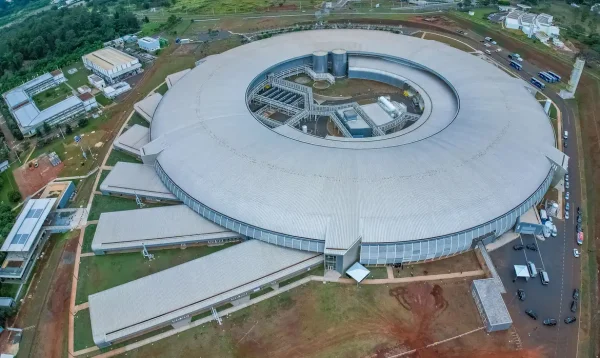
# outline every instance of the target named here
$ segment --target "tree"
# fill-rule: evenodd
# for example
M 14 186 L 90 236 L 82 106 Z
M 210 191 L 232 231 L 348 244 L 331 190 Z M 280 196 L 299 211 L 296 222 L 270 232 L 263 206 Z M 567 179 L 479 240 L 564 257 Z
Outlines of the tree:
M 16 190 L 13 190 L 8 193 L 8 198 L 11 202 L 16 203 L 20 201 L 22 196 L 20 192 Z
M 143 21 L 145 23 L 149 23 L 150 21 L 148 17 L 146 16 L 144 16 Z
M 87 118 L 83 117 L 78 120 L 78 126 L 81 127 L 85 127 L 88 123 L 89 122 Z
M 51 126 L 46 122 L 44 122 L 43 125 L 43 131 L 46 135 L 50 133 L 51 131 Z
M 472 3 L 471 0 L 463 0 L 463 5 L 466 7 L 471 7 Z
M 41 128 L 37 127 L 39 128 L 36 128 L 35 133 L 36 131 L 36 136 L 40 138 L 44 137 L 43 136 L 43 134 Z
M 68 135 L 72 134 L 73 131 L 71 126 L 70 124 L 66 124 L 65 129 L 65 133 Z

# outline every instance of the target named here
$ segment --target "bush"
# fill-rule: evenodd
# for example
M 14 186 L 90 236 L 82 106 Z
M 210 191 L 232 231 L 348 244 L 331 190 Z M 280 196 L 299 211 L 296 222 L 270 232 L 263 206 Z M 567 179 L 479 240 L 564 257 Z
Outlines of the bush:
M 80 120 L 79 118 L 78 125 L 80 127 L 85 127 L 88 123 L 89 122 L 87 118 L 81 118 Z
M 8 198 L 11 202 L 16 203 L 20 201 L 22 196 L 20 192 L 16 190 L 14 190 L 8 193 Z
M 65 128 L 65 132 L 67 135 L 72 134 L 73 131 L 71 126 L 68 124 L 66 124 Z

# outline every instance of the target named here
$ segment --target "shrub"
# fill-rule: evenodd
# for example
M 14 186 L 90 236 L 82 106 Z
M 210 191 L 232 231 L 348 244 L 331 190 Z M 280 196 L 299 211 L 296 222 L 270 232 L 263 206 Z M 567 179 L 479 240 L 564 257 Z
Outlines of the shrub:
M 8 193 L 8 198 L 11 202 L 16 203 L 20 201 L 22 196 L 20 192 L 16 190 L 14 190 Z

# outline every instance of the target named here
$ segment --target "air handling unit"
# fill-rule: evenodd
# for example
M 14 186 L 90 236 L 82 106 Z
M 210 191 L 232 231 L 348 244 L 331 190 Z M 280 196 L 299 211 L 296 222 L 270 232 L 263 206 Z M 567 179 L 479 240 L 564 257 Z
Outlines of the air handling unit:
M 347 76 L 348 62 L 348 56 L 346 50 L 341 49 L 337 49 L 332 51 L 332 74 L 336 77 L 343 77 Z
M 319 73 L 326 73 L 328 68 L 328 52 L 324 51 L 315 51 L 312 56 L 313 64 L 313 68 L 314 72 Z

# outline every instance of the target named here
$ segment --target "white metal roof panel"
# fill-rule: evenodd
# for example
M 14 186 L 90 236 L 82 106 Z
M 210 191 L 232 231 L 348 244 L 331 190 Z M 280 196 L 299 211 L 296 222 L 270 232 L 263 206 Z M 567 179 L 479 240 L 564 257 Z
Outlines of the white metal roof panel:
M 7 236 L 0 250 L 4 252 L 25 252 L 29 251 L 37 236 L 46 218 L 50 212 L 56 200 L 55 198 L 48 198 L 46 199 L 30 199 L 25 206 L 17 218 L 11 230 Z
M 92 245 L 92 250 L 121 250 L 141 247 L 143 243 L 147 245 L 172 245 L 205 239 L 214 239 L 239 237 L 239 234 L 230 231 L 201 217 L 184 205 L 174 205 L 161 207 L 105 213 L 101 214 Z
M 162 99 L 162 95 L 159 93 L 153 93 L 153 94 L 134 104 L 134 108 L 138 114 L 139 114 L 149 122 L 151 122 L 155 111 L 159 104 Z
M 138 124 L 135 124 L 117 138 L 113 143 L 114 146 L 120 149 L 135 155 L 140 155 L 141 148 L 149 142 L 149 128 L 142 126 Z
M 27 94 L 21 88 L 17 88 L 5 93 L 5 95 L 4 96 L 8 105 L 12 108 L 29 100 L 29 98 Z
M 164 185 L 158 177 L 152 166 L 134 163 L 118 162 L 101 184 L 100 187 L 101 191 L 105 191 L 115 193 L 121 193 L 131 195 L 150 196 L 170 200 L 176 200 L 176 198 Z
M 93 337 L 96 343 L 115 340 L 170 321 L 181 316 L 203 309 L 258 287 L 269 284 L 279 279 L 322 262 L 323 255 L 279 247 L 256 240 L 251 240 L 206 256 L 113 288 L 88 296 Z
M 388 242 L 425 239 L 463 231 L 500 217 L 522 203 L 537 190 L 552 170 L 546 153 L 555 145 L 552 128 L 542 108 L 524 87 L 525 83 L 479 58 L 437 42 L 377 31 L 353 30 L 324 30 L 291 33 L 248 44 L 223 53 L 195 68 L 167 92 L 156 111 L 150 136 L 157 141 L 158 161 L 169 177 L 184 191 L 205 205 L 225 215 L 257 227 L 289 235 L 324 240 L 329 248 L 346 248 L 360 236 L 363 242 Z M 315 50 L 343 48 L 350 52 L 350 66 L 354 66 L 352 51 L 386 54 L 418 63 L 444 77 L 457 93 L 458 102 L 447 85 L 439 77 L 401 65 L 376 61 L 386 72 L 394 71 L 420 86 L 423 94 L 432 103 L 423 120 L 390 136 L 353 140 L 333 138 L 329 140 L 303 134 L 293 129 L 270 130 L 253 118 L 246 107 L 245 96 L 249 83 L 269 67 L 295 57 L 309 55 Z

